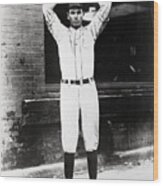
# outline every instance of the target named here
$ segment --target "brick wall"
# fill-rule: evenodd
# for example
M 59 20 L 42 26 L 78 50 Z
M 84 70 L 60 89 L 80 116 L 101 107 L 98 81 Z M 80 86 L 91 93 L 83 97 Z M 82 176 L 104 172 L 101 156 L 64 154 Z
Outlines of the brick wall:
M 16 142 L 18 136 L 21 129 L 22 117 L 22 101 L 26 98 L 34 98 L 41 97 L 45 89 L 44 82 L 44 32 L 43 17 L 41 7 L 41 5 L 1 5 L 0 10 L 1 14 L 0 19 L 1 28 L 0 32 L 1 38 L 0 42 L 1 46 L 1 83 L 3 92 L 1 92 L 1 119 L 2 153 L 1 155 L 3 168 L 14 167 L 16 162 L 17 154 L 22 145 Z

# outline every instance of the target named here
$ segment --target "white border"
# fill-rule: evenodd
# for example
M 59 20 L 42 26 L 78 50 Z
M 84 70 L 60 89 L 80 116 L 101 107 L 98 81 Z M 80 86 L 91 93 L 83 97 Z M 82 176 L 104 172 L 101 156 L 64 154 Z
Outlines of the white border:
M 120 185 L 123 186 L 134 185 L 132 186 L 139 185 L 154 185 L 152 184 L 159 185 L 163 185 L 163 177 L 162 164 L 163 150 L 163 146 L 161 143 L 163 140 L 162 138 L 163 134 L 162 128 L 163 122 L 163 114 L 160 113 L 163 111 L 163 87 L 162 83 L 163 77 L 163 52 L 161 52 L 163 49 L 163 33 L 163 27 L 161 23 L 162 21 L 163 23 L 163 0 L 156 0 L 157 3 L 158 1 L 159 7 L 159 57 L 159 70 L 158 68 L 159 76 L 159 127 L 159 176 L 159 180 L 155 182 L 136 181 L 132 181 L 104 180 L 98 180 L 94 181 L 90 180 L 64 180 L 52 179 L 36 178 L 38 179 L 30 178 L 6 178 L 0 177 L 0 185 L 3 186 L 10 186 L 8 185 L 17 186 L 28 186 L 32 184 L 35 184 L 41 186 L 58 185 L 62 186 L 64 185 L 69 186 L 78 185 L 80 186 L 84 184 L 85 186 L 100 185 L 105 185 L 110 186 L 114 185 L 116 186 Z M 41 0 L 6 0 L 4 1 L 0 1 L 0 4 L 5 4 L 26 3 L 32 3 L 36 4 L 53 2 L 75 2 L 78 0 L 47 0 L 49 1 Z M 80 0 L 79 2 L 94 2 L 96 1 L 90 0 Z M 122 2 L 119 0 L 114 0 L 114 2 Z M 126 0 L 124 1 L 128 1 L 130 0 Z

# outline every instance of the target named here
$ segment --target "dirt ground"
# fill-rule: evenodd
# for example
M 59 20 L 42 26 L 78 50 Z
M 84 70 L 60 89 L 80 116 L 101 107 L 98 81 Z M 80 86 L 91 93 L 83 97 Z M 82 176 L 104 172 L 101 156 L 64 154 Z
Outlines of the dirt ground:
M 113 156 L 108 159 L 102 155 L 98 155 L 98 179 L 123 180 L 153 180 L 153 172 L 154 174 L 153 167 L 154 164 L 153 159 L 153 146 L 148 146 L 150 147 L 145 147 L 138 149 L 127 151 L 120 152 L 116 152 Z M 53 178 L 60 179 L 64 178 L 63 173 L 63 169 L 64 165 L 63 162 L 59 162 L 61 163 L 57 163 L 39 166 L 21 169 L 11 170 L 2 172 L 0 176 L 15 177 L 20 177 L 41 178 Z M 74 179 L 88 179 L 87 159 L 85 157 L 81 159 L 75 159 L 74 175 Z
M 107 179 L 118 180 L 116 179 L 123 180 L 153 180 L 153 160 L 140 160 L 142 161 L 134 162 L 124 162 L 124 164 L 112 166 L 106 165 L 106 166 L 101 168 L 98 172 L 98 179 Z M 84 171 L 85 172 L 80 171 L 82 172 L 76 172 L 73 178 L 88 179 L 88 173 Z

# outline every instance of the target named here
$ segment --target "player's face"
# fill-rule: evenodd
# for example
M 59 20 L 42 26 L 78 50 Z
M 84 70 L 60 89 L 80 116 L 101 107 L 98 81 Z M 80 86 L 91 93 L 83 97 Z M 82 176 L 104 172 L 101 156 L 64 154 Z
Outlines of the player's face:
M 70 22 L 70 25 L 75 28 L 78 28 L 82 26 L 83 17 L 84 13 L 82 9 L 76 8 L 72 9 L 69 9 L 68 14 L 68 16 L 67 17 Z

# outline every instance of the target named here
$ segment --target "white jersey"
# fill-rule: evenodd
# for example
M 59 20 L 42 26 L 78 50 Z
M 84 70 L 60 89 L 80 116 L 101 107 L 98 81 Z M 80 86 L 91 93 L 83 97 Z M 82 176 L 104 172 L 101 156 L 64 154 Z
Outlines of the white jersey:
M 110 9 L 108 6 L 111 6 L 106 2 L 101 5 L 101 7 L 94 17 L 90 24 L 84 27 L 83 26 L 78 29 L 75 29 L 71 27 L 68 28 L 62 24 L 55 13 L 51 10 L 46 10 L 44 13 L 46 21 L 47 21 L 48 27 L 52 35 L 56 41 L 58 45 L 59 53 L 60 65 L 62 77 L 64 79 L 78 80 L 81 79 L 89 78 L 94 76 L 94 47 L 95 41 L 101 30 L 106 20 L 108 21 L 108 16 Z M 53 20 L 48 21 L 46 14 L 51 14 L 51 19 Z

